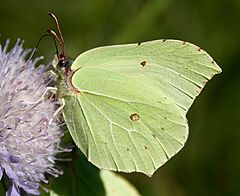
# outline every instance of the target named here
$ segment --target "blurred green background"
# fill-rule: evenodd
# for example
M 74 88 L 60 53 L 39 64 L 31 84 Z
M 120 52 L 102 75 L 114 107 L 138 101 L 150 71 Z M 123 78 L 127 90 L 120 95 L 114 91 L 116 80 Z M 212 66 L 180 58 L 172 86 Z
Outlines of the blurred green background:
M 47 14 L 50 10 L 57 15 L 62 27 L 68 53 L 73 59 L 85 50 L 102 45 L 139 42 L 163 38 L 171 38 L 184 40 L 196 44 L 210 53 L 223 70 L 222 74 L 215 77 L 207 85 L 200 96 L 196 100 L 188 113 L 188 118 L 190 126 L 190 133 L 189 138 L 183 150 L 157 171 L 151 179 L 141 174 L 124 174 L 139 190 L 143 196 L 173 196 L 232 195 L 240 195 L 240 83 L 240 0 L 203 0 L 199 1 L 187 0 L 87 0 L 44 0 L 40 1 L 26 0 L 0 0 L 0 31 L 1 35 L 0 42 L 4 43 L 5 39 L 10 38 L 13 44 L 17 38 L 25 39 L 25 47 L 33 48 L 41 35 L 49 28 L 55 28 L 54 24 Z M 47 58 L 42 62 L 47 63 L 55 53 L 54 45 L 50 38 L 46 38 L 41 44 L 37 55 L 43 55 Z

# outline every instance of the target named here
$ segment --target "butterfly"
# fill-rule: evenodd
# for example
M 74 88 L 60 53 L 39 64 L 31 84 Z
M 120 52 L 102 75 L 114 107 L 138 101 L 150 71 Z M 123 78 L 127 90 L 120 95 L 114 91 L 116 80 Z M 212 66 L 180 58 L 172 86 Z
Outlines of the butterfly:
M 141 43 L 107 46 L 95 48 L 82 53 L 73 61 L 68 58 L 64 46 L 64 41 L 57 18 L 53 13 L 49 13 L 57 25 L 59 37 L 53 30 L 49 31 L 61 46 L 62 52 L 58 57 L 58 80 L 57 85 L 58 95 L 63 101 L 63 116 L 70 133 L 74 141 L 91 163 L 102 169 L 126 172 L 140 172 L 150 176 L 161 166 L 182 149 L 188 137 L 189 130 L 186 115 L 190 107 L 205 85 L 215 74 L 221 73 L 221 69 L 213 59 L 205 51 L 193 44 L 179 40 L 163 39 Z

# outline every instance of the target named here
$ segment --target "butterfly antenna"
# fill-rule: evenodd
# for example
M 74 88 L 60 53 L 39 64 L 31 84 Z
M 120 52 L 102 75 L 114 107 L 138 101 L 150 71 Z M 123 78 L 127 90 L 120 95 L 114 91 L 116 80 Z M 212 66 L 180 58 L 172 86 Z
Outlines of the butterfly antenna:
M 59 58 L 59 54 L 57 45 L 56 41 L 54 37 L 52 37 L 53 39 L 56 51 L 57 58 L 58 56 Z
M 59 42 L 59 43 L 62 49 L 63 55 L 66 56 L 66 53 L 64 45 L 64 40 L 61 30 L 59 23 L 56 16 L 51 12 L 48 12 L 48 15 L 53 18 L 54 21 L 58 30 L 58 32 L 60 36 L 61 40 L 59 39 L 56 40 Z M 56 38 L 56 37 L 54 34 L 55 38 Z M 54 31 L 53 32 L 56 34 Z
M 58 36 L 55 31 L 54 31 L 51 29 L 50 28 L 47 32 L 53 36 L 55 40 L 59 43 L 60 46 L 64 53 L 64 46 L 62 42 L 60 40 Z M 55 41 L 55 43 L 56 43 L 56 42 Z

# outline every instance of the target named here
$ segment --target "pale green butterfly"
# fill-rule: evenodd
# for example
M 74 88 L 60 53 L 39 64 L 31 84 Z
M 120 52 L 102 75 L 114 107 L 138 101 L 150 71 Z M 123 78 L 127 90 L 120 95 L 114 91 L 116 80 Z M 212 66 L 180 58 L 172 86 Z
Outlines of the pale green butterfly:
M 71 135 L 76 144 L 90 161 L 99 168 L 127 172 L 141 172 L 150 176 L 162 165 L 183 148 L 188 136 L 188 126 L 186 114 L 192 103 L 208 81 L 216 74 L 220 73 L 221 69 L 207 53 L 198 47 L 190 43 L 177 40 L 169 40 L 165 39 L 134 44 L 119 45 L 96 48 L 82 53 L 72 62 L 67 59 L 62 36 L 56 17 L 50 13 L 57 25 L 61 41 L 53 30 L 49 31 L 58 41 L 62 48 L 62 54 L 58 56 L 58 68 L 63 67 L 64 72 L 59 70 L 58 92 L 64 103 L 63 108 L 63 115 Z

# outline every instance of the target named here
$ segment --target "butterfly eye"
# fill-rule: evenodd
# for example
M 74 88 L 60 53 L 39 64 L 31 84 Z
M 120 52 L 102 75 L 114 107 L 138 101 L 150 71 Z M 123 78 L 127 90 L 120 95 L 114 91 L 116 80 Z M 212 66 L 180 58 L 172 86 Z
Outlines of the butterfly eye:
M 73 62 L 71 59 L 64 60 L 66 59 L 60 59 L 58 63 L 59 66 L 63 68 L 66 68 L 71 66 Z
M 58 65 L 61 67 L 66 67 L 66 61 L 64 60 L 59 60 Z

